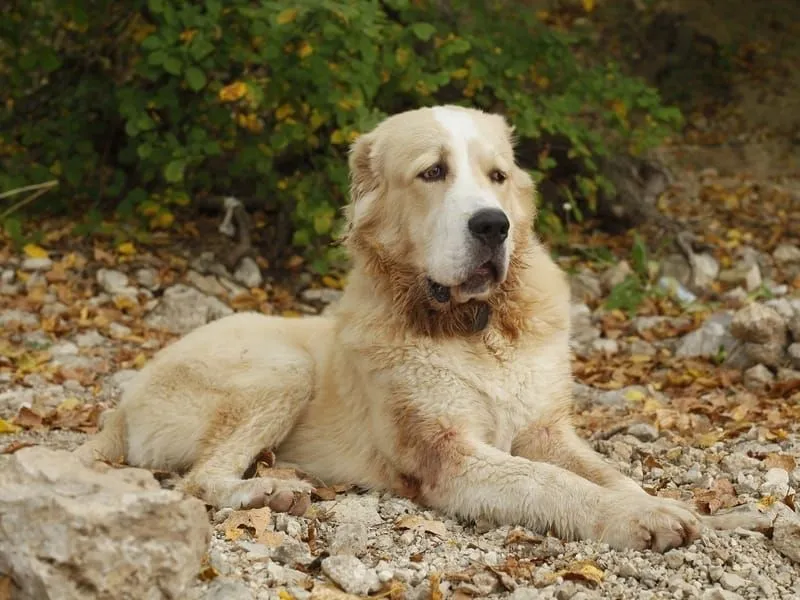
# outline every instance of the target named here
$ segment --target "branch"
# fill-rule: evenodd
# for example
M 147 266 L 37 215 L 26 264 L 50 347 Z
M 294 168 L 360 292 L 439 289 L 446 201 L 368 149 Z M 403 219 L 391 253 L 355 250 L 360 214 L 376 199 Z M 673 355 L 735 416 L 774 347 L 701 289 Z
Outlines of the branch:
M 32 194 L 20 201 L 14 204 L 0 214 L 0 222 L 19 209 L 29 204 L 57 185 L 59 183 L 55 180 L 48 182 L 24 187 L 0 194 L 0 199 L 8 197 L 26 191 L 36 190 Z

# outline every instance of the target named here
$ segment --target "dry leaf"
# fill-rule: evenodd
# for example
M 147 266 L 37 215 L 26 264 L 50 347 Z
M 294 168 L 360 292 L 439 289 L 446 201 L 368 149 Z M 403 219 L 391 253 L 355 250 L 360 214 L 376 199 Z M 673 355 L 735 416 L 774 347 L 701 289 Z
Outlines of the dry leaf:
M 18 441 L 13 442 L 4 448 L 0 453 L 1 454 L 12 454 L 23 448 L 27 447 L 31 447 L 37 445 L 32 442 Z
M 432 573 L 429 577 L 430 593 L 429 600 L 443 600 L 443 595 L 440 588 L 440 575 L 437 573 Z
M 796 468 L 796 460 L 792 456 L 784 454 L 773 453 L 768 455 L 764 461 L 764 465 L 766 469 L 775 468 L 781 468 L 790 473 Z
M 260 538 L 265 532 L 271 521 L 271 510 L 267 507 L 257 509 L 236 511 L 232 512 L 226 520 L 221 525 L 224 531 L 226 539 L 233 541 L 238 540 L 246 531 L 250 533 L 253 538 Z
M 0 600 L 11 600 L 12 582 L 11 578 L 4 575 L 0 575 Z
M 533 535 L 520 528 L 510 530 L 504 542 L 505 545 L 520 544 L 540 544 L 545 541 L 545 537 L 540 535 Z
M 694 498 L 695 503 L 700 511 L 709 514 L 713 514 L 722 509 L 737 506 L 740 502 L 736 495 L 736 491 L 730 481 L 723 478 L 718 478 L 714 483 L 711 489 L 695 491 Z
M 15 424 L 26 429 L 32 429 L 43 426 L 44 422 L 43 416 L 27 407 L 23 406 L 19 410 L 14 420 Z
M 22 430 L 22 427 L 9 422 L 3 419 L 0 419 L 0 434 L 4 434 L 17 433 Z
M 570 564 L 565 568 L 553 573 L 547 575 L 545 579 L 547 581 L 553 582 L 560 577 L 566 580 L 580 581 L 594 585 L 599 585 L 604 579 L 604 571 L 598 567 L 596 563 L 590 560 L 578 561 Z
M 135 245 L 131 242 L 125 242 L 118 245 L 117 249 L 120 254 L 129 256 L 135 254 L 136 250 Z
M 23 247 L 23 251 L 25 255 L 31 258 L 48 258 L 48 252 L 44 249 L 37 245 L 32 243 L 28 243 Z
M 434 534 L 441 537 L 446 537 L 447 533 L 446 525 L 439 521 L 428 520 L 416 515 L 408 515 L 397 520 L 393 526 L 397 529 L 422 530 L 426 532 Z

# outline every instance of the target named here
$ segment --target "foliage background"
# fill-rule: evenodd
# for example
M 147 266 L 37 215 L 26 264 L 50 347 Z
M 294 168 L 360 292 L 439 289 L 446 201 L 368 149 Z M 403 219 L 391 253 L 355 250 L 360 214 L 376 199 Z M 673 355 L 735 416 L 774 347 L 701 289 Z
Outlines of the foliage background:
M 291 225 L 281 244 L 303 249 L 323 272 L 332 256 L 327 243 L 335 235 L 347 188 L 346 155 L 349 143 L 388 114 L 423 105 L 450 102 L 504 112 L 512 120 L 524 149 L 523 163 L 540 180 L 556 166 L 548 142 L 555 139 L 567 142 L 569 160 L 581 162 L 582 171 L 564 197 L 591 206 L 606 183 L 597 171 L 597 158 L 618 151 L 638 153 L 660 142 L 680 121 L 679 110 L 663 106 L 657 92 L 639 79 L 624 75 L 616 63 L 598 59 L 590 31 L 560 28 L 544 11 L 527 10 L 512 2 L 459 1 L 457 11 L 445 2 L 422 0 L 309 0 L 297 2 L 258 0 L 151 0 L 122 3 L 111 0 L 37 0 L 12 2 L 0 22 L 0 192 L 56 178 L 60 186 L 31 209 L 84 213 L 84 231 L 92 231 L 113 210 L 118 219 L 140 220 L 150 229 L 171 228 L 181 207 L 214 194 L 258 198 L 271 218 Z M 24 213 L 4 211 L 3 225 L 11 236 L 22 236 Z M 582 10 L 591 11 L 594 3 L 584 0 Z

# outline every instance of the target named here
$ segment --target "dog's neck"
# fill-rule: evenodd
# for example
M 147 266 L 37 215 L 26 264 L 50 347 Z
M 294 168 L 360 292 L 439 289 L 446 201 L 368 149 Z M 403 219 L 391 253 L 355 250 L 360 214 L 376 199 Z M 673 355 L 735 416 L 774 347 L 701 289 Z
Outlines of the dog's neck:
M 471 337 L 494 330 L 512 341 L 534 326 L 532 318 L 538 300 L 526 284 L 529 253 L 529 239 L 523 236 L 515 242 L 515 252 L 511 259 L 507 277 L 486 301 L 472 301 L 457 303 L 451 299 L 445 302 L 438 301 L 432 296 L 428 279 L 411 266 L 393 258 L 381 248 L 365 239 L 355 236 L 347 240 L 355 259 L 355 268 L 363 279 L 364 289 L 374 299 L 379 297 L 387 320 L 392 320 L 409 333 L 435 338 Z

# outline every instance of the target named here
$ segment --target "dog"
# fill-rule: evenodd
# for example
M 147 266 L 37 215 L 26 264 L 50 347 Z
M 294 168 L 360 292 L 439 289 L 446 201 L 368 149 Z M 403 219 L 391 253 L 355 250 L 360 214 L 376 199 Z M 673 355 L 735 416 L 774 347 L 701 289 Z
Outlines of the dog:
M 596 539 L 616 548 L 666 550 L 691 542 L 703 528 L 702 518 L 681 502 L 652 496 L 604 460 L 573 430 L 571 394 L 569 287 L 565 276 L 533 233 L 535 210 L 533 179 L 515 162 L 512 128 L 501 115 L 448 105 L 416 109 L 391 116 L 355 141 L 348 154 L 352 189 L 343 241 L 353 260 L 346 288 L 332 315 L 295 319 L 243 312 L 211 322 L 161 350 L 135 377 L 97 435 L 76 451 L 85 461 L 122 459 L 130 465 L 182 473 L 180 488 L 216 507 L 250 508 L 268 505 L 299 514 L 307 508 L 296 500 L 312 486 L 299 478 L 242 477 L 262 450 L 273 449 L 279 467 L 294 468 L 328 484 L 341 483 L 394 492 L 457 518 L 523 526 L 569 540 Z

